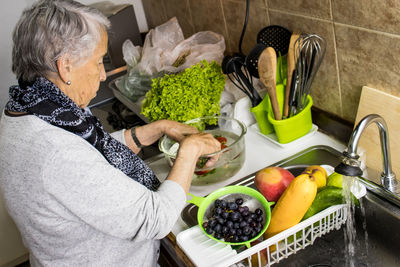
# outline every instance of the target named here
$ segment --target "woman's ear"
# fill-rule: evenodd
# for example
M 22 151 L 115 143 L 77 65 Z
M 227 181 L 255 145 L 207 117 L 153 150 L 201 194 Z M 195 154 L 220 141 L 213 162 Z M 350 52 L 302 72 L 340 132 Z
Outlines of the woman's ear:
M 58 59 L 56 63 L 57 65 L 59 75 L 62 81 L 67 84 L 70 82 L 72 67 L 71 61 L 68 56 L 64 55 Z

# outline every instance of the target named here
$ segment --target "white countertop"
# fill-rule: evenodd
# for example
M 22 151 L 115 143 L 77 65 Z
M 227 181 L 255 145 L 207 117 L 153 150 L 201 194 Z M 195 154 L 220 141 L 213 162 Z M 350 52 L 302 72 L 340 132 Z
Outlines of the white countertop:
M 192 186 L 189 192 L 197 196 L 204 196 L 212 192 L 217 189 L 232 183 L 263 168 L 271 165 L 315 145 L 327 145 L 339 151 L 343 151 L 346 147 L 332 138 L 318 131 L 312 135 L 302 139 L 301 142 L 293 142 L 293 144 L 283 147 L 277 145 L 261 136 L 249 127 L 245 136 L 246 152 L 246 158 L 243 166 L 237 174 L 226 180 L 215 184 L 203 186 Z M 148 163 L 160 180 L 164 180 L 166 177 L 170 169 L 163 157 L 159 157 L 150 163 Z M 180 216 L 172 231 L 176 235 L 180 232 L 188 228 L 188 227 Z

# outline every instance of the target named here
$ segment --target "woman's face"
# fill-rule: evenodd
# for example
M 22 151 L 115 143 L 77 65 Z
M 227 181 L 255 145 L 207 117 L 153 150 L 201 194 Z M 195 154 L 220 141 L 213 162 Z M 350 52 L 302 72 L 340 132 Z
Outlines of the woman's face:
M 86 63 L 73 67 L 70 73 L 69 80 L 71 81 L 71 85 L 67 86 L 67 94 L 76 104 L 82 108 L 86 107 L 93 98 L 95 97 L 100 85 L 100 81 L 106 81 L 106 75 L 103 63 L 103 58 L 107 51 L 108 36 L 106 31 L 102 30 L 101 39 L 94 51 L 94 52 Z

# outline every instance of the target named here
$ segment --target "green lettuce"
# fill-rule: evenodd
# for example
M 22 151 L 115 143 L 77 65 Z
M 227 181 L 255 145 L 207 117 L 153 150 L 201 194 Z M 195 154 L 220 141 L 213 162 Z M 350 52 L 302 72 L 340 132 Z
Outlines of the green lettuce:
M 145 98 L 142 103 L 141 112 L 149 121 L 154 121 L 162 119 L 168 119 L 176 121 L 183 122 L 196 118 L 207 116 L 220 115 L 220 107 L 219 103 L 221 95 L 225 85 L 225 79 L 220 65 L 214 61 L 209 64 L 205 59 L 201 62 L 186 69 L 182 72 L 177 74 L 167 74 L 162 77 L 156 78 L 152 80 L 151 89 L 146 93 Z

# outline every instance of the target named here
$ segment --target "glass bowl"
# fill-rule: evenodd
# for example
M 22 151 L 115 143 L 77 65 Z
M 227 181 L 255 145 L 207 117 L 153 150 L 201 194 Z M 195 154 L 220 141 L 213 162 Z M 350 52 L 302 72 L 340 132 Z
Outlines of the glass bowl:
M 245 160 L 245 140 L 244 136 L 248 130 L 242 122 L 233 118 L 220 116 L 209 116 L 207 117 L 197 118 L 184 123 L 194 126 L 201 131 L 213 134 L 221 143 L 221 150 L 214 153 L 201 156 L 196 165 L 194 176 L 192 181 L 192 185 L 205 185 L 214 183 L 228 179 L 237 173 L 243 165 Z M 161 152 L 163 152 L 168 165 L 172 167 L 174 161 L 180 144 L 166 136 L 163 136 L 159 142 L 159 148 Z M 209 156 L 219 154 L 218 160 L 213 166 L 207 167 L 204 166 Z

